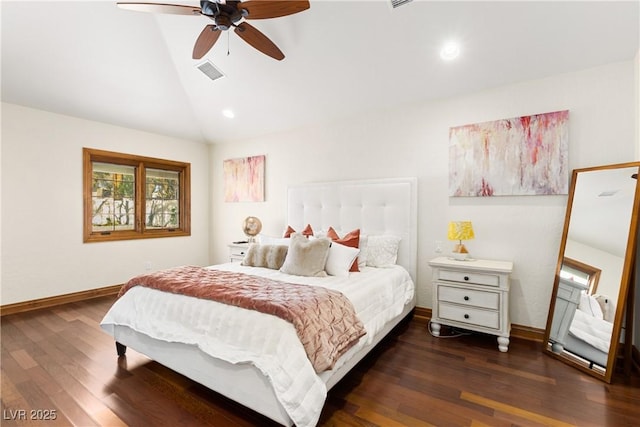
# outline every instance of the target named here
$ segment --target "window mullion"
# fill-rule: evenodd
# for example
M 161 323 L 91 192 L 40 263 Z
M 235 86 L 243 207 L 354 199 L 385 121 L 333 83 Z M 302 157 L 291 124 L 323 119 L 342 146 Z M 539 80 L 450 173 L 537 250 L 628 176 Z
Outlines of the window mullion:
M 145 166 L 143 162 L 140 162 L 137 167 L 136 182 L 136 209 L 138 213 L 136 217 L 137 232 L 144 234 L 145 230 L 145 222 L 146 214 L 145 209 L 146 189 L 145 180 L 146 182 Z

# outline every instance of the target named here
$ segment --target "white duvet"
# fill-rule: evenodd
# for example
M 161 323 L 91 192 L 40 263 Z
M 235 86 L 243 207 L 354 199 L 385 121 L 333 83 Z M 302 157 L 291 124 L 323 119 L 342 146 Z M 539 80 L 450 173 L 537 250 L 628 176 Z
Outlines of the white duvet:
M 588 314 L 581 310 L 576 310 L 575 315 L 570 327 L 570 333 L 594 347 L 603 352 L 608 353 L 612 334 L 613 327 L 612 323 L 599 319 Z
M 270 380 L 277 397 L 289 416 L 298 427 L 316 425 L 326 398 L 327 390 L 323 379 L 329 376 L 330 372 L 316 374 L 292 325 L 277 317 L 212 301 L 172 294 L 137 286 L 130 290 L 113 305 L 100 324 L 103 329 L 114 336 L 114 325 L 123 325 L 158 340 L 194 345 L 211 356 L 232 363 L 252 363 Z M 238 262 L 209 267 L 222 270 L 237 271 L 292 283 L 320 285 L 340 291 L 350 299 L 358 316 L 365 326 L 367 334 L 336 363 L 334 370 L 339 368 L 350 356 L 369 343 L 388 321 L 399 315 L 407 304 L 414 299 L 414 284 L 408 272 L 402 267 L 380 268 L 365 267 L 358 273 L 352 273 L 347 277 L 303 277 L 286 275 L 276 270 L 242 266 Z

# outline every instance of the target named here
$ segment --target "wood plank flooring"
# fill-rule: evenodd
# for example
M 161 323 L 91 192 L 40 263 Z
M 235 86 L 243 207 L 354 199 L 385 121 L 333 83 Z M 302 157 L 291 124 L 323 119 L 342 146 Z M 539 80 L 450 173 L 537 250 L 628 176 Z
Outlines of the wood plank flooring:
M 319 424 L 324 426 L 637 426 L 640 419 L 640 378 L 616 375 L 612 384 L 605 384 L 543 354 L 539 343 L 513 339 L 508 353 L 499 353 L 493 336 L 472 335 L 455 338 L 434 338 L 428 332 L 426 320 L 414 318 L 403 323 L 330 392 Z M 52 309 L 2 316 L 1 389 L 1 426 L 272 426 L 273 422 L 209 390 L 129 349 L 126 358 L 117 359 L 113 340 L 97 326 L 115 298 L 102 297 L 79 303 L 72 303 Z

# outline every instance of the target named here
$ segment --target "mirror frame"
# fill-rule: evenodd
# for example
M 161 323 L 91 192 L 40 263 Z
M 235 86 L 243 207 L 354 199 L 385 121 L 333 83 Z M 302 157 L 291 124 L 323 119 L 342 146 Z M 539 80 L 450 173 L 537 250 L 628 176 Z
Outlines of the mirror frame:
M 593 171 L 637 167 L 640 171 L 640 162 L 623 163 L 577 169 L 573 169 L 563 231 L 555 273 L 554 281 L 543 344 L 543 352 L 576 368 L 592 376 L 610 383 L 613 375 L 619 346 L 621 330 L 629 291 L 634 282 L 634 270 L 636 254 L 636 242 L 638 230 L 638 222 L 640 206 L 640 182 L 636 183 L 628 237 L 627 239 L 620 286 L 614 319 L 612 335 L 606 369 L 604 373 L 589 368 L 566 356 L 553 352 L 549 345 L 550 334 L 559 286 L 560 272 L 564 258 L 574 197 L 576 183 L 579 173 Z

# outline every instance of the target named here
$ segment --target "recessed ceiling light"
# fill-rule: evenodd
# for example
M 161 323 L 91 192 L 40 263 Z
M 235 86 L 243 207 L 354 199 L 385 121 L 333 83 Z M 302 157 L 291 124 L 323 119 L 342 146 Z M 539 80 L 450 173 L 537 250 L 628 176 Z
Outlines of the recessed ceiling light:
M 222 111 L 222 113 L 225 117 L 230 118 L 230 119 L 235 117 L 235 115 L 233 111 L 229 109 L 226 109 Z
M 454 42 L 447 42 L 440 51 L 440 55 L 443 60 L 448 61 L 452 60 L 459 56 L 460 52 L 460 47 L 458 43 Z

